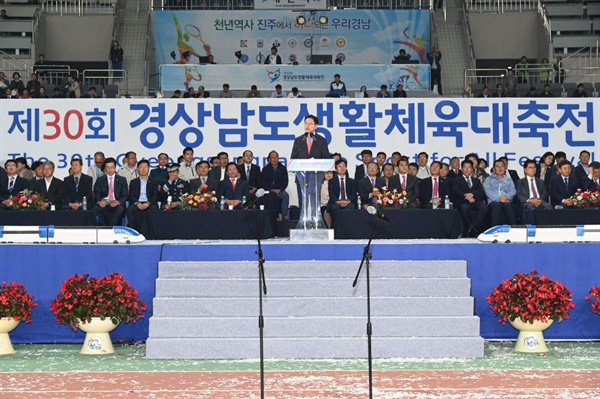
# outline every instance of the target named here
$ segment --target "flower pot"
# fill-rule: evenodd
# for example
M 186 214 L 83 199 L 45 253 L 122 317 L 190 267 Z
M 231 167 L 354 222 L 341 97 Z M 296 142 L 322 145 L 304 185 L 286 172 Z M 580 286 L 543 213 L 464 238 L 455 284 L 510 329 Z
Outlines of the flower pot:
M 15 329 L 19 325 L 20 321 L 17 321 L 12 318 L 0 318 L 0 355 L 14 354 L 15 352 L 13 347 L 8 333 Z
M 115 329 L 118 325 L 113 324 L 109 317 L 102 321 L 99 317 L 93 317 L 90 322 L 83 323 L 79 322 L 77 327 L 86 333 L 86 335 L 82 349 L 80 353 L 90 355 L 107 354 L 114 353 L 114 350 L 109 333 Z
M 524 322 L 519 318 L 509 322 L 515 329 L 520 330 L 515 347 L 515 352 L 534 353 L 544 353 L 549 351 L 544 339 L 542 332 L 548 328 L 553 324 L 554 320 L 549 320 L 546 322 L 534 321 L 532 324 Z

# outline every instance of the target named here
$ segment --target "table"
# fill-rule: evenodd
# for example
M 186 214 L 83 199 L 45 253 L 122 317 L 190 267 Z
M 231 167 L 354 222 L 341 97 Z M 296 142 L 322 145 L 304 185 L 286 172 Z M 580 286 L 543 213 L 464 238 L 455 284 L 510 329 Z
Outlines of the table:
M 147 239 L 256 239 L 255 213 L 257 218 L 262 240 L 274 236 L 276 215 L 275 211 L 252 211 L 234 210 L 219 211 L 176 211 L 150 211 L 146 212 L 145 228 L 142 232 Z
M 392 220 L 391 224 L 381 222 L 375 235 L 375 239 L 406 239 L 429 238 L 458 238 L 462 232 L 463 224 L 458 210 L 454 209 L 399 209 L 385 209 L 381 211 Z M 344 210 L 337 213 L 337 217 L 334 223 L 335 239 L 368 239 L 376 221 L 376 217 L 365 210 Z
M 589 224 L 600 224 L 600 209 L 596 208 L 584 208 L 582 209 L 537 210 L 534 210 L 534 220 L 536 225 L 541 226 L 564 225 Z
M 61 226 L 96 226 L 96 219 L 93 211 L 22 211 L 11 210 L 7 211 L 0 211 L 0 226 L 44 226 L 48 225 Z

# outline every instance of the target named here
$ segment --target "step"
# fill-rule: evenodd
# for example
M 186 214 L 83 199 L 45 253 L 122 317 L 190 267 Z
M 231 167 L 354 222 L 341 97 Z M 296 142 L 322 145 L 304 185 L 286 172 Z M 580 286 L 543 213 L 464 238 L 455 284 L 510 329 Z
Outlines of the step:
M 257 262 L 160 262 L 159 267 L 159 278 L 228 278 L 234 276 L 238 278 L 255 278 L 258 273 Z M 381 277 L 442 277 L 455 278 L 467 276 L 467 266 L 465 261 L 431 261 L 425 262 L 403 261 L 395 262 L 371 262 L 370 274 L 372 278 Z M 360 262 L 283 262 L 279 261 L 265 263 L 265 275 L 266 279 L 282 277 L 286 278 L 299 277 L 354 277 L 357 273 Z
M 435 296 L 462 297 L 470 295 L 470 280 L 466 278 L 382 278 L 371 280 L 371 292 L 373 297 L 382 296 L 424 297 Z M 197 279 L 170 279 L 158 278 L 156 282 L 156 297 L 221 297 L 225 295 L 229 297 L 247 297 L 257 295 L 258 284 L 256 280 L 248 279 L 213 279 L 209 280 Z M 316 295 L 338 297 L 363 296 L 367 293 L 365 279 L 360 279 L 356 287 L 352 288 L 353 278 L 297 278 L 295 279 L 269 279 L 267 284 L 269 297 L 312 297 Z
M 258 316 L 225 318 L 213 317 L 186 317 L 178 318 L 153 316 L 150 320 L 150 338 L 255 338 L 259 337 L 258 322 Z M 419 336 L 425 333 L 429 337 L 479 337 L 479 316 L 433 316 L 428 317 L 418 316 L 405 317 L 389 316 L 372 316 L 371 321 L 373 334 L 382 337 L 410 337 Z M 293 338 L 290 343 L 294 342 L 298 338 L 321 337 L 357 337 L 366 336 L 366 327 L 367 319 L 366 315 L 362 317 L 265 317 L 264 331 L 265 337 L 274 338 Z
M 151 338 L 147 342 L 146 355 L 147 359 L 256 359 L 260 358 L 258 338 L 219 338 L 215 339 L 193 338 Z M 374 358 L 470 358 L 483 357 L 484 340 L 480 337 L 380 337 L 372 336 L 372 353 Z M 367 357 L 367 339 L 362 337 L 335 337 L 331 338 L 297 338 L 292 341 L 288 338 L 269 338 L 264 340 L 264 354 L 266 359 L 351 359 Z
M 186 317 L 208 317 L 217 316 L 228 317 L 257 315 L 259 306 L 257 292 L 255 297 L 245 298 L 170 298 L 156 297 L 153 301 L 153 316 Z M 295 316 L 299 317 L 312 316 L 354 316 L 359 317 L 365 315 L 367 310 L 366 297 L 337 298 L 320 296 L 311 298 L 273 298 L 265 297 L 263 301 L 263 312 L 265 316 Z M 422 297 L 418 298 L 394 297 L 377 297 L 371 299 L 371 310 L 373 315 L 384 316 L 407 316 L 430 315 L 449 316 L 470 315 L 474 314 L 474 301 L 473 297 Z

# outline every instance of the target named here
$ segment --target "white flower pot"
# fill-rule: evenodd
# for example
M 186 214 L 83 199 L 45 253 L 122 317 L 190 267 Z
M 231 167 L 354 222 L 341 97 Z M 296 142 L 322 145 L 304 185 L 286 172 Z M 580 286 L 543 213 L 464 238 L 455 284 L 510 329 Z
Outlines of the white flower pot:
M 546 322 L 534 321 L 533 324 L 524 322 L 520 319 L 516 319 L 509 322 L 515 329 L 520 330 L 515 347 L 515 352 L 534 353 L 544 353 L 549 351 L 544 339 L 543 333 L 541 333 L 553 324 L 554 320 L 549 320 Z
M 113 324 L 109 317 L 102 321 L 99 317 L 93 317 L 90 322 L 83 323 L 79 321 L 77 327 L 86 333 L 86 335 L 82 349 L 80 353 L 89 355 L 108 354 L 115 353 L 109 333 L 115 329 L 118 325 Z
M 15 352 L 13 347 L 8 333 L 14 330 L 18 326 L 20 322 L 12 318 L 0 318 L 0 355 L 14 354 Z

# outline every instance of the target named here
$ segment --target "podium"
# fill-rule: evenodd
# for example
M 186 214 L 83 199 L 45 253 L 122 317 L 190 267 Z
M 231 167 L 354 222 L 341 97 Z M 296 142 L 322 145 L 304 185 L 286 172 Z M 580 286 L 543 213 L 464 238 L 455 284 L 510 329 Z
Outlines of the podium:
M 300 188 L 300 193 L 302 200 L 302 205 L 298 224 L 295 229 L 290 229 L 290 241 L 303 240 L 333 240 L 333 230 L 328 230 L 322 218 L 320 202 L 320 193 L 324 172 L 335 170 L 335 159 L 291 159 L 288 164 L 288 171 L 295 172 L 297 181 Z

